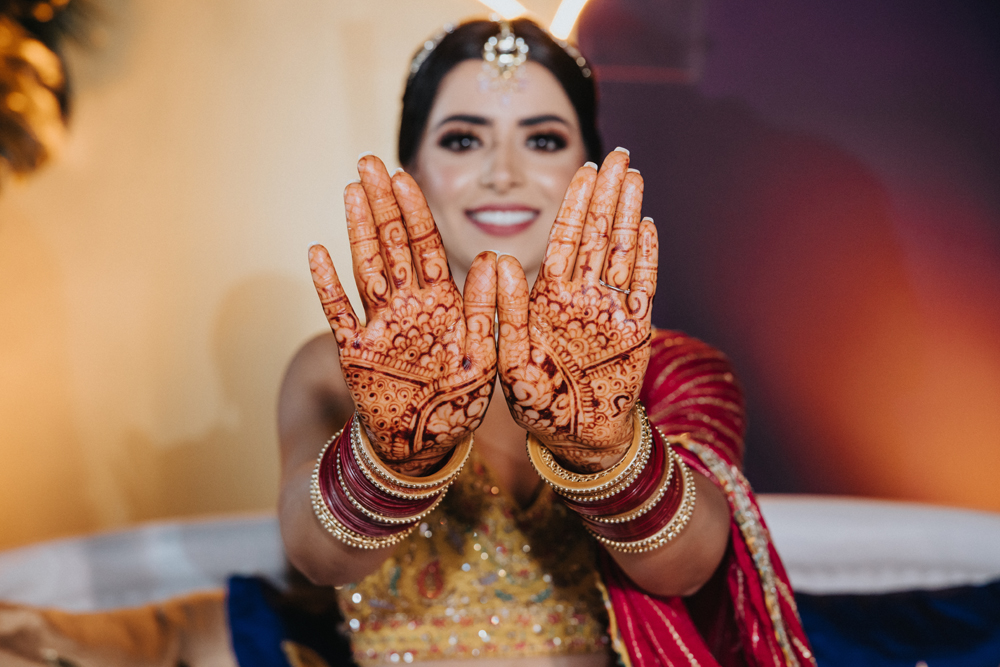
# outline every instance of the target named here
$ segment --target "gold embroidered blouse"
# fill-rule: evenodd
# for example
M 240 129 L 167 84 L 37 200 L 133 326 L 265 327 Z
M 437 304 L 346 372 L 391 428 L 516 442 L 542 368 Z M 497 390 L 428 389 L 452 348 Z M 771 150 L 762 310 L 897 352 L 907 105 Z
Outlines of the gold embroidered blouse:
M 454 658 L 511 657 L 597 653 L 608 651 L 607 618 L 596 568 L 596 547 L 573 512 L 568 511 L 546 484 L 530 507 L 522 510 L 496 486 L 489 472 L 474 454 L 442 503 L 373 575 L 339 590 L 339 601 L 350 631 L 355 659 L 362 665 Z

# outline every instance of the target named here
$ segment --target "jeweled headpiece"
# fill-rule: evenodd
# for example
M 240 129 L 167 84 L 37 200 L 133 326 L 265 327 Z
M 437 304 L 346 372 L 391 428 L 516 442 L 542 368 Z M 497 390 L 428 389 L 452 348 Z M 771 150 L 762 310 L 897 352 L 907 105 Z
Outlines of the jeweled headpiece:
M 529 46 L 524 39 L 516 35 L 509 21 L 501 19 L 495 15 L 490 18 L 500 26 L 499 32 L 491 37 L 484 43 L 482 54 L 485 69 L 495 76 L 497 81 L 508 82 L 513 80 L 522 64 L 527 60 Z M 412 79 L 444 38 L 455 30 L 455 24 L 448 23 L 437 34 L 424 42 L 423 47 L 412 59 L 408 78 Z M 574 60 L 585 78 L 590 78 L 592 73 L 587 61 L 573 45 L 550 34 L 553 40 Z
M 518 75 L 520 66 L 527 60 L 529 47 L 523 38 L 515 35 L 509 22 L 501 19 L 499 33 L 489 38 L 483 46 L 482 55 L 484 63 L 484 68 L 498 83 L 505 84 L 511 82 Z

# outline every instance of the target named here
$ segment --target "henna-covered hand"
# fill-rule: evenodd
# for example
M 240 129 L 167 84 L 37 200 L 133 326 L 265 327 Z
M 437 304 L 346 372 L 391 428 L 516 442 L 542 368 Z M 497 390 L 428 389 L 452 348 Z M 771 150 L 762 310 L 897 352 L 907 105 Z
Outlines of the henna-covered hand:
M 581 168 L 572 181 L 550 235 L 543 263 L 530 295 L 523 270 L 515 257 L 503 256 L 498 260 L 499 373 L 506 398 L 515 420 L 546 443 L 564 465 L 586 473 L 601 470 L 620 460 L 632 438 L 631 410 L 637 400 L 648 363 L 651 327 L 650 307 L 656 284 L 658 244 L 655 226 L 650 218 L 640 219 L 643 180 L 637 171 L 628 169 L 628 153 L 616 150 L 606 158 L 599 172 L 589 165 Z
M 374 156 L 363 156 L 358 165 L 361 182 L 348 185 L 344 194 L 354 271 L 366 315 L 366 325 L 362 327 L 347 298 L 327 250 L 321 244 L 310 247 L 309 257 L 313 280 L 340 351 L 340 362 L 360 419 L 380 456 L 397 471 L 418 476 L 434 466 L 468 433 L 478 427 L 489 403 L 496 375 L 496 348 L 493 328 L 496 296 L 496 254 L 482 252 L 470 266 L 463 299 L 450 274 L 442 241 L 424 197 L 413 178 L 401 171 L 390 177 L 383 163 Z

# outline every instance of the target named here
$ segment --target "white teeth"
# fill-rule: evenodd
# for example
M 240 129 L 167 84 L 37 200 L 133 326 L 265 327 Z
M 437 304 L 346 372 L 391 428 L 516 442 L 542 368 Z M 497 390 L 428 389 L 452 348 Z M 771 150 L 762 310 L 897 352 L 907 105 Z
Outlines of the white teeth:
M 512 226 L 525 223 L 534 219 L 537 214 L 535 211 L 525 210 L 515 210 L 511 211 L 499 210 L 484 210 L 476 212 L 470 212 L 469 215 L 474 221 L 484 224 L 503 226 Z

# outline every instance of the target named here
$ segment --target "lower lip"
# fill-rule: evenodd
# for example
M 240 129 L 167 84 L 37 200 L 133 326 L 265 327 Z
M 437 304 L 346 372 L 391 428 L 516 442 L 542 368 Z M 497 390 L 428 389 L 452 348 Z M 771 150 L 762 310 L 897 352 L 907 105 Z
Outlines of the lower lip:
M 516 235 L 526 230 L 534 224 L 538 217 L 537 212 L 533 217 L 525 222 L 512 225 L 498 225 L 480 222 L 467 213 L 467 219 L 477 228 L 490 236 L 499 237 L 507 237 Z

